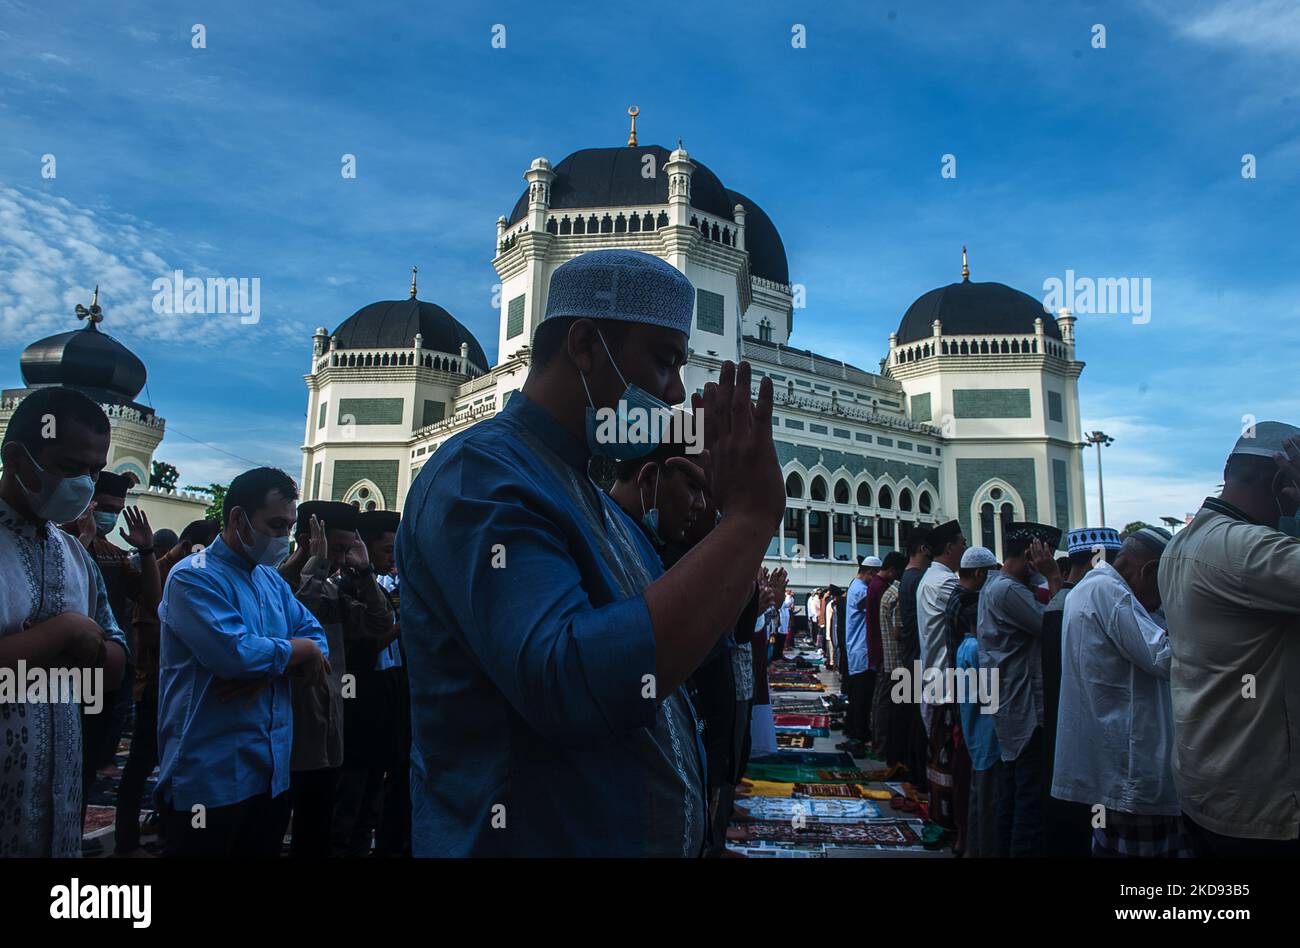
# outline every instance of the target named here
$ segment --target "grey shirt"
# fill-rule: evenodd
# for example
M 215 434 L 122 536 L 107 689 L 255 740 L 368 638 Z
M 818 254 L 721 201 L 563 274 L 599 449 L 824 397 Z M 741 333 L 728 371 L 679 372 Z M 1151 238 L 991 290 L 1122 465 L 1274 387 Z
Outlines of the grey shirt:
M 977 629 L 980 667 L 998 669 L 999 706 L 994 716 L 994 723 L 1003 761 L 1015 761 L 1036 729 L 1044 724 L 1044 704 L 1041 653 L 1041 639 L 1044 608 L 1026 585 L 1003 571 L 990 572 L 979 598 Z

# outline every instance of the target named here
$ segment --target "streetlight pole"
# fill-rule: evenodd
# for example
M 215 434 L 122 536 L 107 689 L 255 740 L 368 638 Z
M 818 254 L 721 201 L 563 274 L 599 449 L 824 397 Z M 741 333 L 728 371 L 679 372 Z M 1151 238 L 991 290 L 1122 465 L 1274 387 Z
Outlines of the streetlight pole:
M 1102 528 L 1106 526 L 1106 522 L 1104 506 L 1104 492 L 1102 472 L 1101 447 L 1108 446 L 1114 442 L 1113 438 L 1098 430 L 1085 434 L 1086 443 L 1094 444 L 1097 449 L 1099 500 L 1101 523 Z

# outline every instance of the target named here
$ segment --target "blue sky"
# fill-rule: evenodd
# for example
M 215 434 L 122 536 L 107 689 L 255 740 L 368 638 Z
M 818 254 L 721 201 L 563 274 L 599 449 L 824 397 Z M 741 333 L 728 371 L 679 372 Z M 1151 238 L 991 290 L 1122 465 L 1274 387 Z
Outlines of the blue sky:
M 495 358 L 494 221 L 515 203 L 530 159 L 626 142 L 628 104 L 640 105 L 640 141 L 672 146 L 678 137 L 729 186 L 757 200 L 775 221 L 809 305 L 796 313 L 794 343 L 874 370 L 905 308 L 924 291 L 959 278 L 961 244 L 969 245 L 973 279 L 1002 281 L 1041 298 L 1044 279 L 1066 275 L 1151 278 L 1151 322 L 1141 326 L 1124 316 L 1079 317 L 1083 421 L 1116 437 L 1104 460 L 1109 522 L 1184 514 L 1217 486 L 1224 456 L 1247 415 L 1299 420 L 1293 364 L 1300 335 L 1300 262 L 1292 245 L 1300 184 L 1300 6 L 1286 0 L 1102 3 L 813 4 L 781 2 L 612 4 L 479 2 L 450 6 L 255 4 L 26 3 L 0 0 L 0 386 L 19 386 L 18 355 L 30 340 L 77 325 L 71 310 L 99 282 L 105 326 L 147 362 L 148 400 L 169 422 L 158 457 L 180 467 L 183 484 L 227 479 L 255 460 L 299 471 L 311 329 L 337 324 L 371 300 L 403 297 L 412 263 L 420 267 L 421 295 L 454 312 Z M 188 274 L 261 278 L 261 322 L 248 326 L 231 316 L 155 316 L 151 281 L 179 266 Z M 1093 451 L 1086 456 L 1090 513 L 1096 518 Z M 340 177 L 342 154 L 357 155 L 357 179 Z M 941 155 L 956 155 L 957 178 L 940 177 Z M 806 25 L 807 49 L 791 48 L 793 23 Z M 192 24 L 205 25 L 207 49 L 191 48 Z M 1258 177 L 1242 179 L 1242 155 L 1256 155 Z M 44 154 L 56 155 L 57 178 L 41 178 Z M 506 25 L 506 48 L 492 49 L 492 26 Z M 1095 23 L 1106 26 L 1106 49 L 1091 47 Z

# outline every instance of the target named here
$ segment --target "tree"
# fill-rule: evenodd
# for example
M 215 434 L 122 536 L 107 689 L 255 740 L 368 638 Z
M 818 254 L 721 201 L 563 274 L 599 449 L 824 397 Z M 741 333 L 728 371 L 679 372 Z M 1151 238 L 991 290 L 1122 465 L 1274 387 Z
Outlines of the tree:
M 205 510 L 205 518 L 221 523 L 223 519 L 224 498 L 228 485 L 212 483 L 205 487 L 196 485 L 187 485 L 184 490 L 209 495 L 213 500 Z
M 1152 526 L 1149 524 L 1140 520 L 1129 523 L 1124 529 L 1122 535 L 1126 537 L 1140 530 Z
M 152 488 L 158 488 L 168 491 L 174 491 L 179 477 L 179 470 L 169 463 L 155 460 L 151 466 L 151 473 L 148 486 Z

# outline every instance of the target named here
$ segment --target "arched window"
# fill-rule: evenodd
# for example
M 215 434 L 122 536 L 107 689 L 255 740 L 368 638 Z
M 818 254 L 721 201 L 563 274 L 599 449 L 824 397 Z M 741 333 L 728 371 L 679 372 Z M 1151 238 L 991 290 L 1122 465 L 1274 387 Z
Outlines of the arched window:
M 558 233 L 557 221 L 552 217 L 547 219 L 546 228 L 547 232 L 553 235 Z
M 614 222 L 614 233 L 625 233 L 627 230 L 627 222 L 624 214 L 620 212 Z
M 560 222 L 560 227 L 559 231 L 560 235 L 570 235 L 572 232 L 572 222 L 568 215 L 565 215 Z
M 871 487 L 864 482 L 857 487 L 856 495 L 857 505 L 861 507 L 870 507 L 872 503 Z
M 932 499 L 929 491 L 922 491 L 919 498 L 918 508 L 920 513 L 924 515 L 928 515 L 932 513 Z
M 834 499 L 836 504 L 846 504 L 850 503 L 850 487 L 846 480 L 842 479 L 836 482 L 834 490 Z
M 912 492 L 908 489 L 904 488 L 899 495 L 899 510 L 905 512 L 911 512 L 913 505 L 913 499 Z
M 573 233 L 577 235 L 584 235 L 586 232 L 586 224 L 585 219 L 579 216 L 574 222 L 573 229 Z
M 793 498 L 802 498 L 804 489 L 802 478 L 796 473 L 792 473 L 786 478 L 786 496 Z
M 891 490 L 888 486 L 881 486 L 878 491 L 878 506 L 882 509 L 892 509 L 893 503 L 893 494 Z
M 819 475 L 812 481 L 810 497 L 814 501 L 825 501 L 827 496 L 827 488 L 826 481 Z
M 633 212 L 628 221 L 628 230 L 633 233 L 641 231 L 641 220 L 640 216 Z

